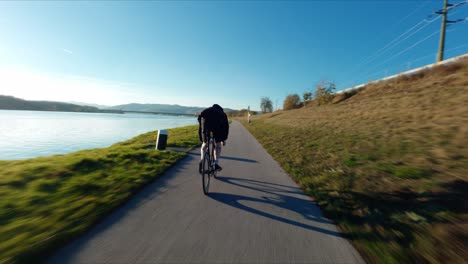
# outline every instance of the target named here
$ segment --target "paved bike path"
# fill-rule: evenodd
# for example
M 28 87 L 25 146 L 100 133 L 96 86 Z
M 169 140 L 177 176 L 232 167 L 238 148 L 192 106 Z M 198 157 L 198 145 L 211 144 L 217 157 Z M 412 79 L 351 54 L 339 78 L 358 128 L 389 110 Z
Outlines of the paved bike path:
M 307 197 L 247 130 L 235 120 L 231 125 L 227 145 L 223 150 L 221 164 L 224 169 L 219 174 L 219 179 L 211 181 L 209 196 L 203 194 L 200 176 L 197 172 L 199 156 L 199 149 L 191 152 L 189 156 L 95 227 L 91 231 L 62 249 L 47 262 L 54 263 L 363 263 L 362 259 L 348 241 L 341 237 L 335 226 L 321 215 L 319 208 Z

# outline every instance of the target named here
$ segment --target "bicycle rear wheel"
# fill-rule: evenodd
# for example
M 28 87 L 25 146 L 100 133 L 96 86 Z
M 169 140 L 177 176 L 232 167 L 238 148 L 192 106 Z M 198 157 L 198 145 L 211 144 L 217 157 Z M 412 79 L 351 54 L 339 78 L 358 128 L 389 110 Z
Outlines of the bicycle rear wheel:
M 205 195 L 208 194 L 210 182 L 211 167 L 210 164 L 211 163 L 210 156 L 207 154 L 210 153 L 206 151 L 202 162 L 202 179 L 203 191 Z

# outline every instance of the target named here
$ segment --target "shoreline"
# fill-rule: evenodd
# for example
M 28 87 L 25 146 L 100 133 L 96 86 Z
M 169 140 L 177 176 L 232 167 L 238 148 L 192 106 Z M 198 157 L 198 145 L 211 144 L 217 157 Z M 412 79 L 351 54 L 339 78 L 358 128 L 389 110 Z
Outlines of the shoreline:
M 81 113 L 100 114 L 104 113 L 115 114 L 135 114 L 133 113 L 142 114 L 153 115 L 172 116 L 196 117 L 196 114 L 173 113 L 158 112 L 136 111 L 114 110 L 104 110 L 104 109 L 100 111 L 75 111 L 53 110 L 46 110 L 24 109 L 8 109 L 0 108 L 0 111 L 24 111 L 45 112 L 51 112 L 72 113 Z
M 65 155 L 77 151 L 108 147 L 119 142 L 127 140 L 146 132 L 155 131 L 162 129 L 183 127 L 196 124 L 196 120 L 189 117 L 169 116 L 133 113 L 125 115 L 115 115 L 104 113 L 93 115 L 84 114 L 80 112 L 63 112 L 16 110 L 0 110 L 0 119 L 3 125 L 0 133 L 6 135 L 0 145 L 1 151 L 0 160 L 10 161 L 58 155 Z
M 154 150 L 155 132 L 151 131 L 104 148 L 76 151 L 68 154 L 11 161 L 0 160 L 0 192 L 2 196 L 0 207 L 2 224 L 0 228 L 0 263 L 21 263 L 45 258 L 55 250 L 88 230 L 130 198 L 142 188 L 155 180 L 171 167 L 186 156 L 187 152 L 171 151 L 169 147 L 191 149 L 199 145 L 199 141 L 196 126 L 185 126 L 169 130 L 168 150 L 160 151 Z

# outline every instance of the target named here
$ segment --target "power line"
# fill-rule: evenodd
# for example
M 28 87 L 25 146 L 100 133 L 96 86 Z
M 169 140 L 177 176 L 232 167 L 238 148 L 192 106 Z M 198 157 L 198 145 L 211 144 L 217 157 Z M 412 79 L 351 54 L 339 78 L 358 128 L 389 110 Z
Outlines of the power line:
M 456 4 L 449 4 L 449 7 L 446 9 L 449 10 L 455 8 L 466 3 L 468 3 L 468 0 L 466 0 L 461 2 L 460 2 Z
M 357 65 L 355 69 L 348 74 L 349 75 L 356 72 L 364 66 L 367 66 L 374 62 L 376 59 L 385 54 L 392 49 L 404 41 L 408 39 L 437 20 L 442 16 L 439 15 L 435 18 L 429 21 L 426 17 L 407 30 L 398 36 L 381 48 L 376 52 L 372 55 L 367 57 L 367 58 Z
M 443 27 L 439 30 L 429 35 L 387 59 L 373 68 L 376 68 L 388 62 L 397 57 L 410 50 L 432 37 L 443 30 L 444 38 L 445 43 L 445 24 L 453 24 L 464 21 L 468 21 L 468 18 L 453 20 L 447 20 L 448 11 L 453 9 L 468 2 L 468 0 L 463 1 L 455 4 L 448 4 L 448 0 L 444 0 L 447 4 L 442 11 L 433 12 L 438 16 L 430 21 L 428 18 L 432 18 L 433 15 L 423 19 L 388 43 L 383 47 L 378 50 L 373 54 L 369 56 L 359 63 L 348 75 L 348 76 L 365 66 L 371 65 L 375 60 L 385 54 L 389 51 L 393 49 L 404 41 L 408 39 L 440 18 L 442 18 Z M 423 3 L 425 4 L 419 6 L 403 19 L 399 23 L 404 20 L 418 10 L 427 3 Z M 449 14 L 453 15 L 459 12 L 459 10 L 456 11 Z M 383 71 L 379 71 L 378 73 L 370 75 L 371 76 L 381 73 Z M 452 50 L 459 48 L 459 47 L 452 49 L 449 49 Z M 452 30 L 447 32 L 454 31 Z
M 384 54 L 391 49 L 402 42 L 406 40 L 441 17 L 446 20 L 445 22 L 453 24 L 459 22 L 463 21 L 468 20 L 468 18 L 460 19 L 452 21 L 447 21 L 446 17 L 447 11 L 443 12 L 435 12 L 439 14 L 437 18 L 430 20 L 424 19 L 406 31 L 386 45 L 385 47 L 381 49 L 374 55 L 375 57 L 367 63 L 369 64 L 380 56 Z M 386 60 L 375 67 L 378 67 L 393 59 L 398 56 L 415 47 L 421 43 L 428 39 L 440 31 L 437 31 L 423 39 L 415 43 L 411 46 L 396 54 Z M 447 5 L 452 9 L 461 5 L 468 2 L 468 0 L 466 0 L 459 3 L 451 5 L 447 3 Z M 414 31 L 413 30 L 419 26 L 422 22 L 426 22 L 426 24 Z M 410 32 L 412 33 L 402 39 L 401 38 L 409 33 Z M 445 30 L 445 24 L 441 30 Z M 458 13 L 457 11 L 453 14 Z M 444 0 L 447 2 L 449 0 Z M 444 34 L 445 36 L 445 31 Z
M 431 53 L 410 61 L 406 61 L 405 63 L 408 63 L 413 64 L 418 61 L 437 55 L 436 51 Z M 456 50 L 464 48 L 468 48 L 468 44 L 464 44 L 456 47 L 451 48 L 446 50 L 446 53 Z M 370 77 L 385 73 L 387 71 L 385 70 L 380 70 L 377 72 L 375 72 L 366 76 L 370 79 L 368 80 L 372 81 Z M 349 81 L 342 85 L 346 88 L 349 88 L 354 81 Z
M 420 60 L 427 58 L 431 56 L 434 56 L 438 54 L 434 52 L 431 53 L 426 55 L 415 59 L 408 62 L 413 63 Z M 447 50 L 445 51 L 448 52 L 459 49 L 466 47 L 468 47 L 468 44 L 464 44 Z
M 382 48 L 380 49 L 373 55 L 368 56 L 364 61 L 364 62 L 359 63 L 362 64 L 367 60 L 374 56 L 375 56 L 393 42 L 395 41 L 412 30 L 414 28 L 418 26 L 422 23 L 425 22 L 425 19 L 423 19 L 414 26 L 396 38 L 391 41 L 391 42 L 387 44 Z M 431 2 L 429 1 L 426 2 L 420 5 L 409 14 L 398 22 L 395 24 L 398 25 L 409 17 L 421 8 L 427 5 L 427 4 Z
M 432 23 L 441 17 L 439 16 L 432 20 L 423 19 L 415 25 L 401 34 L 390 42 L 386 44 L 383 48 L 379 49 L 374 55 L 369 56 L 367 60 L 370 60 L 362 63 L 361 65 L 365 63 L 368 64 L 375 60 L 376 59 L 380 56 L 384 54 L 389 50 L 401 43 L 403 41 L 409 38 Z M 422 24 L 423 23 L 427 23 L 415 31 L 412 31 L 416 28 Z M 408 34 L 410 34 L 403 39 L 399 39 L 406 35 Z
M 414 26 L 404 32 L 390 42 L 386 44 L 383 48 L 379 49 L 375 54 L 370 56 L 364 61 L 357 65 L 357 67 L 347 75 L 351 75 L 364 67 L 365 66 L 371 65 L 376 59 L 385 54 L 390 50 L 397 46 L 398 45 L 402 42 L 406 40 L 432 23 L 437 20 L 440 16 L 432 20 L 428 21 L 424 19 L 419 22 Z M 415 31 L 413 31 L 415 28 L 421 25 L 421 23 L 427 23 Z M 399 38 L 405 37 L 403 36 L 407 35 L 405 38 L 401 39 Z
M 425 22 L 427 23 L 421 27 L 407 36 L 405 38 L 398 41 L 389 47 L 388 47 L 387 51 L 383 52 L 381 55 L 385 54 L 386 52 L 399 44 L 404 41 L 411 37 L 415 34 L 417 33 L 435 21 L 440 18 L 440 16 L 432 20 L 428 21 L 425 18 L 424 21 Z M 402 34 L 401 36 L 403 36 Z
M 349 73 L 353 73 L 357 70 L 361 68 L 359 66 L 370 63 L 367 61 L 372 61 L 376 59 L 372 57 L 378 56 L 377 57 L 381 55 L 382 54 L 377 54 L 380 52 L 393 42 L 397 40 L 399 38 L 408 33 L 416 27 L 420 25 L 420 24 L 424 22 L 424 18 L 414 26 L 390 42 L 373 54 L 368 56 L 360 62 L 356 64 L 356 67 Z M 395 24 L 393 25 L 398 25 L 400 24 L 417 11 L 423 7 L 430 3 L 430 1 L 426 1 L 418 6 L 406 16 Z
M 411 49 L 415 47 L 426 40 L 438 33 L 440 32 L 439 30 L 434 32 L 433 33 L 421 40 L 415 43 L 411 46 L 396 54 L 391 57 L 380 64 L 381 65 L 375 66 L 377 67 L 384 64 L 389 61 L 398 56 Z
M 437 55 L 436 51 L 431 53 L 410 61 L 406 61 L 405 63 L 409 63 L 412 64 L 423 59 L 429 58 L 429 57 Z M 446 52 L 450 52 L 456 50 L 467 47 L 468 49 L 468 44 L 464 44 L 453 48 L 447 49 Z M 384 73 L 386 71 L 384 70 L 378 70 L 380 71 L 367 75 L 369 77 Z M 352 81 L 348 82 L 345 84 L 351 83 L 351 82 Z

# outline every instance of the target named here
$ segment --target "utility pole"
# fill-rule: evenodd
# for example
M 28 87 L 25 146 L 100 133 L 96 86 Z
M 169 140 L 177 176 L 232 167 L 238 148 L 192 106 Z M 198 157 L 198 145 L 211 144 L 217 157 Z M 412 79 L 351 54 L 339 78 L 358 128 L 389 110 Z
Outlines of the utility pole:
M 442 14 L 442 21 L 441 28 L 439 45 L 439 49 L 437 57 L 437 62 L 438 62 L 442 61 L 444 56 L 445 36 L 446 27 L 447 17 L 447 12 L 448 0 L 444 0 L 444 4 L 443 9 L 442 11 L 436 12 Z

